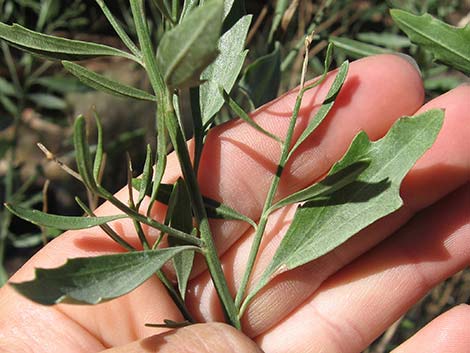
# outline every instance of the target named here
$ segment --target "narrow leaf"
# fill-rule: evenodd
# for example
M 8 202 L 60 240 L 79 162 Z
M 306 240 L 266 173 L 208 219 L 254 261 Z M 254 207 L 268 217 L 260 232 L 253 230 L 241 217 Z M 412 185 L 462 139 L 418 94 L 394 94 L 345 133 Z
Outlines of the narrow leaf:
M 153 170 L 152 167 L 152 153 L 151 146 L 147 144 L 146 156 L 145 160 L 141 180 L 141 184 L 139 190 L 139 195 L 137 203 L 137 205 L 140 205 L 144 198 L 150 191 L 151 187 L 152 175 Z
M 272 260 L 256 286 L 244 302 L 248 303 L 259 290 L 278 274 L 297 267 L 323 256 L 343 243 L 364 228 L 401 207 L 402 203 L 399 193 L 401 181 L 415 163 L 433 143 L 437 136 L 443 123 L 444 113 L 440 110 L 432 110 L 414 117 L 404 117 L 396 122 L 385 137 L 372 143 L 364 132 L 358 134 L 345 155 L 332 169 L 331 174 L 364 159 L 370 160 L 370 166 L 359 176 L 358 180 L 341 189 L 324 200 L 316 200 L 306 203 L 297 209 L 295 216 Z
M 0 78 L 0 94 L 4 95 L 13 96 L 17 93 L 16 92 L 15 88 L 12 83 L 8 82 L 5 78 L 1 77 Z
M 162 0 L 153 0 L 153 2 L 162 15 L 171 22 L 172 22 L 173 24 L 174 20 L 172 17 L 170 10 L 167 6 L 166 1 Z
M 418 16 L 402 10 L 392 9 L 390 13 L 393 19 L 400 29 L 405 32 L 412 42 L 422 46 L 433 54 L 434 58 L 467 74 L 470 74 L 470 25 L 460 28 L 449 25 L 435 18 L 428 14 Z
M 67 108 L 67 104 L 63 99 L 51 94 L 43 93 L 36 93 L 32 94 L 29 94 L 26 96 L 38 106 L 47 109 L 60 110 L 64 110 Z
M 80 115 L 76 118 L 74 126 L 74 133 L 73 135 L 77 167 L 83 182 L 88 189 L 93 190 L 97 190 L 96 181 L 93 174 L 93 170 L 91 157 L 90 153 L 89 146 L 86 139 L 86 122 L 84 117 Z
M 138 57 L 141 57 L 141 53 L 134 43 L 129 37 L 124 29 L 119 22 L 113 15 L 103 0 L 96 0 L 97 4 L 99 5 L 102 10 L 108 21 L 111 25 L 122 41 L 132 53 Z
M 93 164 L 93 176 L 96 181 L 97 179 L 98 181 L 101 170 L 103 163 L 103 153 L 104 155 L 103 146 L 103 131 L 101 121 L 96 111 L 94 111 L 94 115 L 96 123 L 97 129 L 97 140 L 95 156 Z
M 410 47 L 411 43 L 409 39 L 405 36 L 386 32 L 362 32 L 357 35 L 357 39 L 361 41 L 369 43 L 375 45 L 381 46 L 392 49 L 405 48 Z
M 111 216 L 97 217 L 84 217 L 64 216 L 48 214 L 38 210 L 34 210 L 10 204 L 6 204 L 5 206 L 10 212 L 23 219 L 39 226 L 56 228 L 62 230 L 73 230 L 90 228 L 116 220 L 128 217 L 128 216 L 124 214 Z
M 129 86 L 108 78 L 102 75 L 92 71 L 82 66 L 69 61 L 61 61 L 66 70 L 75 76 L 83 83 L 95 89 L 120 97 L 128 97 L 141 100 L 152 101 L 156 101 L 156 97 L 142 90 Z
M 24 50 L 50 59 L 65 60 L 81 60 L 88 59 L 100 56 L 118 56 L 128 58 L 134 60 L 134 56 L 123 51 L 107 46 L 99 44 L 62 38 L 43 34 L 33 31 L 16 24 L 10 26 L 0 22 L 0 38 Z
M 96 304 L 106 300 L 112 299 L 128 293 L 140 285 L 164 265 L 167 261 L 180 252 L 195 249 L 191 246 L 164 249 L 134 252 L 93 257 L 69 259 L 63 266 L 53 269 L 35 269 L 36 276 L 34 280 L 20 283 L 10 283 L 14 289 L 31 300 L 44 305 L 51 305 L 59 303 L 84 304 Z
M 376 46 L 351 39 L 347 38 L 330 36 L 329 39 L 336 47 L 342 50 L 349 56 L 356 59 L 368 56 L 393 52 L 393 51 Z
M 206 208 L 207 215 L 211 218 L 223 219 L 228 220 L 237 220 L 246 222 L 256 228 L 256 224 L 253 220 L 230 207 L 226 205 L 215 200 L 211 199 L 207 197 L 203 197 L 204 204 Z M 173 185 L 169 184 L 165 184 L 161 183 L 159 190 L 158 188 L 157 200 L 162 203 L 168 205 L 173 187 Z M 142 179 L 133 179 L 132 182 L 134 188 L 139 189 L 141 188 Z M 151 196 L 148 193 L 147 196 Z
M 218 53 L 217 46 L 218 41 L 222 24 L 223 10 L 223 1 L 219 0 L 206 1 L 202 6 L 195 9 L 184 18 L 182 22 L 169 31 L 165 33 L 160 42 L 157 53 L 157 63 L 167 85 L 173 88 L 186 88 L 200 84 L 200 75 L 205 68 L 215 59 Z
M 223 96 L 226 103 L 235 114 L 240 118 L 246 122 L 255 129 L 278 142 L 282 143 L 282 140 L 277 136 L 271 133 L 263 128 L 259 125 L 244 111 L 242 107 L 235 102 L 229 95 L 228 93 L 224 91 Z
M 314 116 L 310 121 L 308 125 L 294 145 L 289 153 L 289 158 L 300 145 L 311 135 L 326 117 L 332 108 L 335 102 L 335 100 L 341 89 L 346 79 L 349 68 L 349 62 L 345 61 L 340 67 L 332 84 L 321 106 Z
M 219 55 L 202 73 L 201 78 L 204 82 L 200 87 L 200 103 L 203 125 L 207 124 L 221 108 L 224 102 L 220 89 L 221 86 L 225 91 L 230 92 L 242 68 L 247 52 L 248 51 L 244 51 L 245 42 L 252 17 L 250 14 L 241 18 L 234 26 L 221 36 L 218 45 Z
M 281 75 L 281 55 L 279 43 L 276 43 L 274 50 L 270 53 L 257 59 L 247 67 L 240 82 L 240 86 L 250 97 L 256 108 L 275 98 L 276 98 L 279 90 Z
M 190 197 L 184 180 L 180 178 L 175 185 L 172 194 L 173 203 L 172 212 L 170 219 L 170 225 L 174 228 L 183 231 L 187 233 L 191 233 L 193 229 L 193 225 L 191 203 Z M 187 285 L 192 268 L 195 254 L 194 251 L 187 251 L 175 255 L 173 258 L 173 263 L 177 277 L 179 293 L 184 300 L 185 297 Z M 184 245 L 173 238 L 168 239 L 170 246 Z
M 353 182 L 357 180 L 358 176 L 370 165 L 370 161 L 359 161 L 334 172 L 330 172 L 327 177 L 320 181 L 281 200 L 271 207 L 271 212 L 279 208 L 295 203 L 307 201 L 311 201 L 320 197 L 327 197 Z
M 289 1 L 287 0 L 277 0 L 276 3 L 275 12 L 268 38 L 268 43 L 271 43 L 275 33 L 277 30 L 280 24 L 285 12 L 287 9 L 289 5 Z

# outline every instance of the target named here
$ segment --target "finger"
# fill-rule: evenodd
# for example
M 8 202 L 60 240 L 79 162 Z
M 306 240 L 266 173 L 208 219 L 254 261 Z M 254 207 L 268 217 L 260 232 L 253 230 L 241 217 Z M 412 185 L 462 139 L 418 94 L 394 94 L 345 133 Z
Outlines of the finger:
M 167 333 L 154 336 L 120 347 L 115 348 L 104 351 L 103 353 L 143 353 L 148 352 L 171 353 L 188 353 L 192 352 L 205 353 L 217 353 L 221 352 L 232 353 L 260 353 L 261 351 L 253 341 L 239 331 L 228 325 L 219 323 L 212 323 L 208 324 L 197 324 L 171 331 Z
M 408 224 L 389 239 L 341 270 L 326 281 L 315 294 L 308 299 L 299 309 L 274 328 L 256 339 L 261 348 L 267 352 L 313 352 L 320 348 L 333 352 L 360 352 L 402 315 L 434 286 L 448 277 L 462 269 L 470 263 L 470 182 L 418 215 Z M 278 338 L 282 333 L 291 336 L 290 345 Z
M 420 111 L 440 107 L 446 110 L 444 125 L 435 143 L 417 163 L 406 177 L 401 188 L 404 205 L 399 211 L 375 223 L 329 254 L 311 263 L 276 277 L 254 301 L 245 315 L 244 328 L 249 335 L 258 335 L 285 316 L 314 292 L 325 279 L 346 264 L 369 249 L 392 233 L 409 220 L 416 211 L 425 207 L 457 188 L 468 180 L 470 173 L 470 157 L 468 153 L 470 146 L 470 128 L 467 113 L 470 108 L 468 97 L 470 93 L 470 86 L 462 86 L 426 104 Z M 289 207 L 272 214 L 262 245 L 253 276 L 253 284 L 271 260 L 295 212 L 295 207 Z M 209 277 L 205 274 L 192 282 L 191 301 L 197 303 L 196 297 L 202 302 L 193 308 L 198 317 L 208 320 L 219 320 L 221 316 L 220 308 Z M 227 275 L 233 288 L 237 287 L 237 282 L 242 277 L 254 233 L 250 231 L 228 252 L 224 255 L 222 260 L 227 270 Z M 284 299 L 289 295 L 289 300 Z
M 391 352 L 394 353 L 413 353 L 417 352 L 436 353 L 470 353 L 470 334 L 468 329 L 470 325 L 470 307 L 467 305 L 460 305 L 439 316 L 404 343 Z

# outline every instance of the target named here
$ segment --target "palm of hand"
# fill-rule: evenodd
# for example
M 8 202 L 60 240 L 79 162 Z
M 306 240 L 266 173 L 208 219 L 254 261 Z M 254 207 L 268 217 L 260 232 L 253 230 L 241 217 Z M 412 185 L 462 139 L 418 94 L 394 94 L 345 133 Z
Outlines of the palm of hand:
M 244 317 L 243 330 L 266 352 L 360 352 L 432 286 L 470 263 L 469 183 L 470 161 L 469 155 L 470 127 L 464 113 L 469 111 L 469 87 L 461 87 L 426 104 L 420 111 L 438 107 L 447 109 L 445 124 L 435 144 L 417 164 L 406 178 L 401 190 L 405 206 L 396 213 L 377 222 L 331 253 L 311 263 L 276 277 L 250 306 Z M 164 319 L 181 320 L 181 315 L 158 280 L 153 278 L 131 293 L 118 299 L 92 307 L 61 305 L 51 308 L 36 305 L 19 296 L 8 287 L 1 289 L 0 351 L 25 352 L 98 352 L 107 348 L 123 346 L 161 332 L 143 325 L 148 322 L 157 323 Z M 287 167 L 279 192 L 286 194 L 305 186 L 322 176 L 344 152 L 355 134 L 363 128 L 373 140 L 381 137 L 399 116 L 415 114 L 422 104 L 423 94 L 420 78 L 409 64 L 396 56 L 379 56 L 353 63 L 346 84 L 328 121 L 297 151 L 297 155 Z M 228 204 L 252 218 L 259 216 L 266 191 L 277 161 L 279 149 L 275 144 L 243 123 L 232 122 L 213 131 L 208 139 L 200 168 L 200 178 L 204 194 Z M 215 344 L 239 345 L 234 351 L 249 352 L 255 348 L 241 335 L 221 326 L 195 326 L 176 335 L 162 336 L 122 348 L 125 352 L 154 351 L 156 346 L 164 352 L 199 351 L 217 351 Z M 67 258 L 113 252 L 120 250 L 98 230 L 66 233 L 42 250 L 11 279 L 17 282 L 31 277 L 33 267 L 51 267 L 59 265 Z M 246 225 L 236 222 L 213 221 L 212 225 L 228 281 L 233 291 L 242 276 L 253 234 Z M 224 321 L 207 271 L 197 265 L 186 302 L 196 318 L 202 321 Z M 256 266 L 253 282 L 270 260 L 295 211 L 293 206 L 276 211 L 271 217 Z M 290 94 L 270 103 L 255 114 L 257 121 L 279 135 L 286 130 L 295 95 Z M 470 322 L 469 309 L 461 308 L 449 313 L 404 346 L 404 351 L 420 351 L 421 337 L 450 323 Z M 298 128 L 302 128 L 328 87 L 328 80 L 319 90 L 309 92 L 305 97 Z M 119 220 L 114 226 L 117 232 L 136 244 L 131 225 Z M 174 181 L 178 174 L 177 162 L 171 158 L 167 181 Z M 99 209 L 99 214 L 112 214 L 116 211 L 106 204 Z M 204 343 L 185 332 L 191 332 L 208 341 Z M 164 214 L 158 205 L 155 211 L 157 217 Z M 426 209 L 412 219 L 413 215 L 420 209 Z M 124 190 L 119 195 L 123 199 L 127 196 Z M 148 237 L 157 235 L 148 230 Z

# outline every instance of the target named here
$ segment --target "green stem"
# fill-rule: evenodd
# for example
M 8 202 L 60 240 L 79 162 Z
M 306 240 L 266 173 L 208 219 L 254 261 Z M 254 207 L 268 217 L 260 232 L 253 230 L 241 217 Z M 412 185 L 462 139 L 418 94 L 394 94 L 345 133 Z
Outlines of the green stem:
M 166 101 L 165 97 L 166 87 L 163 79 L 158 69 L 156 57 L 151 40 L 150 34 L 145 19 L 144 3 L 143 0 L 130 0 L 131 9 L 133 16 L 146 70 L 151 84 L 156 96 L 157 100 L 156 127 L 157 125 L 157 160 L 155 173 L 153 182 L 154 184 L 147 214 L 149 216 L 161 182 L 166 164 L 167 157 L 166 152 L 166 137 L 165 114 L 168 109 L 165 105 Z
M 191 162 L 185 139 L 173 108 L 167 116 L 168 118 L 167 125 L 171 140 L 179 160 L 183 175 L 188 187 L 198 228 L 200 232 L 203 243 L 204 241 L 203 250 L 210 275 L 223 306 L 225 312 L 226 318 L 231 325 L 240 330 L 241 326 L 233 299 L 229 291 L 227 282 L 224 274 L 221 265 L 213 239 L 206 211 L 195 173 Z M 171 97 L 169 93 L 167 99 L 171 102 Z
M 147 217 L 130 208 L 115 197 L 109 192 L 101 187 L 98 187 L 100 196 L 110 202 L 119 209 L 125 213 L 131 218 L 139 222 L 159 230 L 171 236 L 188 244 L 193 245 L 200 247 L 204 246 L 204 242 L 200 239 L 194 236 L 176 229 L 163 224 L 149 217 Z
M 285 166 L 288 160 L 289 150 L 291 144 L 296 123 L 304 91 L 301 89 L 297 98 L 294 109 L 285 140 L 282 146 L 282 150 L 276 173 L 270 185 L 258 226 L 250 251 L 245 272 L 240 285 L 235 301 L 235 305 L 240 308 L 249 280 L 253 271 L 254 265 L 265 230 L 270 212 L 271 207 L 279 185 L 281 176 Z M 239 317 L 243 315 L 244 310 L 240 309 L 239 313 Z M 242 307 L 246 307 L 245 302 Z
M 190 100 L 191 110 L 193 119 L 194 140 L 195 144 L 194 161 L 194 169 L 197 176 L 198 173 L 200 159 L 202 155 L 204 136 L 204 128 L 202 122 L 199 99 L 200 99 L 200 94 L 199 87 L 190 88 Z
M 183 174 L 187 183 L 193 205 L 196 220 L 199 226 L 202 241 L 197 238 L 183 232 L 178 236 L 184 241 L 183 237 L 189 239 L 191 244 L 201 246 L 202 245 L 209 271 L 224 308 L 228 320 L 235 328 L 240 328 L 237 311 L 232 298 L 216 251 L 202 197 L 190 158 L 185 139 L 175 113 L 170 93 L 164 83 L 157 66 L 155 57 L 145 20 L 143 0 L 130 0 L 131 8 L 133 15 L 146 69 L 151 83 L 157 97 L 158 110 L 157 119 L 165 119 L 168 131 L 180 163 Z M 173 236 L 177 234 L 175 230 L 151 219 L 142 216 L 136 213 L 137 220 L 146 224 L 156 223 L 157 228 Z M 159 136 L 164 134 L 159 130 Z M 165 228 L 172 231 L 169 233 Z M 195 239 L 199 241 L 195 244 Z
M 160 270 L 156 272 L 157 276 L 164 285 L 172 299 L 182 314 L 185 319 L 186 320 L 192 323 L 196 322 L 194 318 L 193 318 L 180 294 L 178 292 L 174 287 L 172 282 L 167 278 L 163 271 Z

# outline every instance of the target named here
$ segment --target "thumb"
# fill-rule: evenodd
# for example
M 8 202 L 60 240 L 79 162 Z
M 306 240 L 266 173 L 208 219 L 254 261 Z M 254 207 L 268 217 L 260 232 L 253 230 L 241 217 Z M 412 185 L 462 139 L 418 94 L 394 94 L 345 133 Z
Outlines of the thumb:
M 205 353 L 217 353 L 221 352 L 228 353 L 262 353 L 261 349 L 249 338 L 241 332 L 230 326 L 222 323 L 207 323 L 205 324 L 197 324 L 177 329 L 128 344 L 124 346 L 113 348 L 105 351 L 102 353 L 144 353 L 148 352 L 171 353 L 188 353 L 192 352 Z

